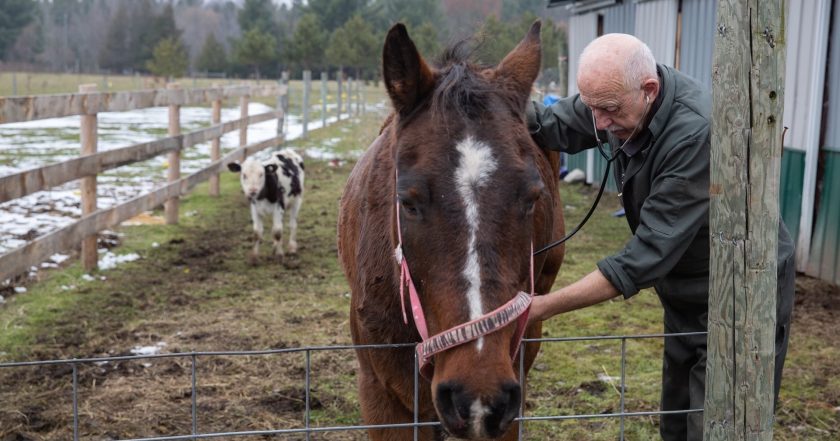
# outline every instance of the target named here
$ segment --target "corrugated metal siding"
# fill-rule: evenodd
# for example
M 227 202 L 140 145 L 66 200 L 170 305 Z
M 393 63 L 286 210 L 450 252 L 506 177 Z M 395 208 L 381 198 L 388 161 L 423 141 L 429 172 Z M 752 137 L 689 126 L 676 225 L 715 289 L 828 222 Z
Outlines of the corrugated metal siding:
M 714 40 L 716 29 L 717 0 L 683 0 L 682 5 L 680 51 L 680 61 L 679 70 L 695 78 L 711 90 L 711 77 Z
M 604 18 L 604 33 L 618 33 L 633 34 L 635 27 L 635 5 L 628 1 L 602 11 Z
M 782 157 L 780 175 L 780 214 L 792 237 L 794 238 L 798 237 L 799 231 L 799 227 L 802 205 L 803 180 L 805 155 L 804 151 L 789 149 L 785 148 Z
M 828 105 L 827 110 L 825 114 L 826 124 L 825 142 L 822 148 L 840 152 L 840 0 L 834 0 L 833 4 L 832 19 L 832 34 L 829 42 L 828 71 L 826 81 L 826 90 Z
M 579 152 L 581 153 L 571 154 L 567 155 L 568 160 L 567 165 L 567 169 L 570 171 L 575 169 L 579 169 L 585 172 L 586 170 L 586 152 Z
M 568 94 L 572 95 L 578 92 L 576 80 L 579 58 L 583 50 L 587 44 L 597 37 L 597 13 L 588 13 L 570 17 L 569 32 L 569 41 L 568 45 L 569 55 L 568 90 Z
M 840 198 L 840 151 L 826 151 L 825 155 L 823 183 L 819 206 L 812 238 L 811 251 L 806 274 L 840 285 L 840 203 L 837 202 Z
M 636 4 L 635 35 L 650 47 L 658 63 L 674 66 L 676 47 L 676 35 L 678 4 L 678 0 L 655 0 Z
M 818 1 L 789 1 L 786 25 L 787 42 L 786 59 L 783 126 L 790 128 L 785 137 L 785 147 L 800 150 L 806 150 L 807 131 L 809 126 L 808 121 L 814 103 L 810 103 L 810 97 L 814 96 L 812 88 L 816 87 L 811 80 L 811 72 L 823 54 L 816 54 L 814 40 L 820 37 L 818 27 L 813 25 L 818 19 Z
M 822 146 L 823 172 L 821 182 L 817 184 L 820 189 L 819 204 L 816 209 L 816 213 L 810 251 L 806 273 L 840 285 L 840 202 L 840 140 L 840 99 L 840 0 L 833 0 L 831 32 L 829 46 L 827 78 L 825 82 L 826 90 L 827 109 L 824 115 L 826 122 L 825 144 Z

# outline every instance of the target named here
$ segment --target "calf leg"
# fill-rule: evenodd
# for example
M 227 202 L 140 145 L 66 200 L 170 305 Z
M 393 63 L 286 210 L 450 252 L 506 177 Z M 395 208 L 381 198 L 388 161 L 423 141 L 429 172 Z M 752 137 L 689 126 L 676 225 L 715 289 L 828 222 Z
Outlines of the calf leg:
M 251 253 L 249 257 L 250 264 L 256 264 L 258 261 L 260 244 L 262 239 L 264 227 L 256 205 L 251 203 L 251 215 L 253 224 L 254 242 Z
M 284 209 L 278 206 L 273 210 L 273 224 L 272 228 L 273 244 L 273 255 L 280 260 L 282 260 L 284 256 L 284 252 L 282 243 L 283 229 L 283 221 Z
M 290 231 L 289 236 L 289 242 L 288 249 L 291 254 L 297 254 L 298 245 L 296 240 L 297 232 L 297 219 L 300 208 L 302 201 L 302 197 L 296 197 L 290 205 L 289 220 L 289 227 Z

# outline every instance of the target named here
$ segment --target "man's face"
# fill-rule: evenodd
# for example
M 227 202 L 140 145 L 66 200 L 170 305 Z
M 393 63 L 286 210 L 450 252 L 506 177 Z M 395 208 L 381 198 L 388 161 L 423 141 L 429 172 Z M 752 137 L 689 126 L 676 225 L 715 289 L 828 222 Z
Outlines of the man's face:
M 607 130 L 620 139 L 625 140 L 631 136 L 644 117 L 648 104 L 645 100 L 645 95 L 641 86 L 628 90 L 622 80 L 601 77 L 583 78 L 579 82 L 580 96 L 582 101 L 592 110 L 598 130 Z M 637 132 L 643 128 L 639 127 Z

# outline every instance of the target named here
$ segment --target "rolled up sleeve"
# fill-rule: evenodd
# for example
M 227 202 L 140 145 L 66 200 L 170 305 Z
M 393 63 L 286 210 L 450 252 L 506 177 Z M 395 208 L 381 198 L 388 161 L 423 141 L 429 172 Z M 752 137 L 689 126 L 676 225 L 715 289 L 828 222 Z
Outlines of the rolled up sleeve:
M 628 299 L 642 289 L 650 287 L 667 275 L 681 259 L 702 227 L 708 223 L 709 203 L 709 162 L 708 135 L 694 141 L 684 142 L 669 152 L 658 171 L 640 211 L 639 224 L 632 238 L 621 251 L 598 262 L 597 266 L 601 273 Z

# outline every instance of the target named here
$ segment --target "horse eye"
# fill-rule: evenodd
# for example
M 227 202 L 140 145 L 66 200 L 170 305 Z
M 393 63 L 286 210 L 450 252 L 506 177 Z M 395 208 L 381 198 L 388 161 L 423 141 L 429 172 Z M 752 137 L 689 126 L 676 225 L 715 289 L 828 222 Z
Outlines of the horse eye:
M 526 207 L 525 212 L 526 215 L 531 215 L 534 211 L 536 203 L 540 198 L 542 194 L 543 186 L 542 184 L 531 188 L 526 196 L 523 201 Z
M 416 216 L 420 213 L 418 209 L 412 202 L 404 200 L 400 200 L 400 203 L 405 213 L 411 216 Z

